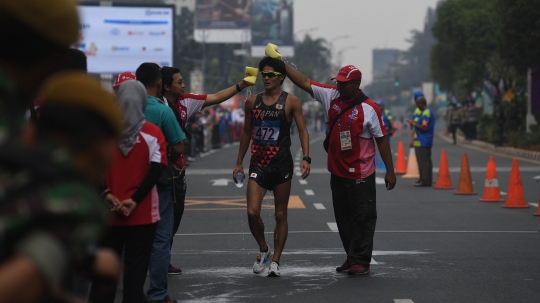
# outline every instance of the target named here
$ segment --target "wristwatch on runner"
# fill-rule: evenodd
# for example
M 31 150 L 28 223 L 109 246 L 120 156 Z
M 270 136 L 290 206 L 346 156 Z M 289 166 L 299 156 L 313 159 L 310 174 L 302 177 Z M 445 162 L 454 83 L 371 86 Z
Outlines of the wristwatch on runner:
M 307 161 L 309 165 L 310 163 L 311 165 L 311 158 L 308 156 L 304 157 L 303 156 L 303 160 Z

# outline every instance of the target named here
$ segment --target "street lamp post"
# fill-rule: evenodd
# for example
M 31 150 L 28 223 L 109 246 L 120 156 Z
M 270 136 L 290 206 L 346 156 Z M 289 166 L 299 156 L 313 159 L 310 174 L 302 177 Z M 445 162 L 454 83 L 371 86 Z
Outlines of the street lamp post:
M 341 39 L 344 39 L 349 38 L 349 35 L 341 35 L 343 36 L 338 36 L 331 39 L 328 43 L 330 47 L 330 62 L 332 66 L 333 59 L 334 49 L 333 45 L 334 41 Z
M 344 52 L 348 50 L 356 49 L 358 47 L 356 46 L 348 46 L 341 49 L 337 52 L 337 66 L 340 67 L 342 66 L 342 57 Z
M 296 41 L 299 37 L 299 34 L 305 32 L 307 35 L 307 33 L 320 29 L 317 27 L 314 27 L 310 28 L 304 29 L 297 31 L 294 35 Z

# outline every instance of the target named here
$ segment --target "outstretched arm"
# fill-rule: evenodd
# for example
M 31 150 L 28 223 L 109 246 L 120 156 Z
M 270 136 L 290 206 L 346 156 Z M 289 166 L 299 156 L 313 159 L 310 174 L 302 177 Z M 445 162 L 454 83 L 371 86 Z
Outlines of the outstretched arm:
M 229 99 L 233 96 L 237 94 L 239 92 L 236 87 L 236 85 L 235 85 L 220 91 L 214 94 L 209 94 L 206 99 L 203 105 L 203 109 L 205 107 L 214 105 L 219 104 Z M 241 90 L 242 90 L 249 86 L 246 82 L 242 81 L 238 84 Z
M 310 79 L 295 69 L 291 67 L 287 64 L 286 65 L 285 63 L 287 76 L 289 77 L 294 84 L 303 90 L 307 92 L 313 97 L 313 91 L 310 83 Z
M 299 136 L 304 157 L 309 157 L 309 134 L 307 130 L 306 125 L 304 120 L 302 108 L 300 100 L 295 96 L 289 95 L 289 100 L 292 106 L 291 111 L 298 128 Z M 305 159 L 301 163 L 301 167 L 302 179 L 306 179 L 310 173 L 310 164 Z
M 252 111 L 255 99 L 255 95 L 246 100 L 245 105 L 244 128 L 241 137 L 239 151 L 235 169 L 233 171 L 233 180 L 237 183 L 236 177 L 236 173 L 240 172 L 244 174 L 243 164 L 243 160 L 248 150 L 252 133 L 252 118 L 253 114 Z

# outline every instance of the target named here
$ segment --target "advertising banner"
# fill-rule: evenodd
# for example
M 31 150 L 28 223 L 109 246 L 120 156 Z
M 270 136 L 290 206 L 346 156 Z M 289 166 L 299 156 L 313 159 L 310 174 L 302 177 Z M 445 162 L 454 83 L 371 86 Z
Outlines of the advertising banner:
M 253 0 L 252 7 L 252 57 L 264 57 L 264 49 L 268 43 L 272 43 L 278 45 L 281 54 L 286 57 L 294 57 L 294 48 L 293 19 L 294 14 L 293 5 L 293 0 Z
M 212 43 L 248 43 L 251 38 L 251 6 L 252 0 L 197 0 L 195 7 L 195 30 L 194 37 L 197 42 Z
M 162 66 L 171 66 L 173 62 L 173 25 L 174 11 L 173 6 L 155 7 L 92 6 L 82 5 L 77 7 L 81 20 L 81 31 L 79 41 L 73 46 L 87 53 L 88 73 L 109 73 L 113 74 L 128 71 L 134 72 L 139 65 L 144 62 L 154 62 Z

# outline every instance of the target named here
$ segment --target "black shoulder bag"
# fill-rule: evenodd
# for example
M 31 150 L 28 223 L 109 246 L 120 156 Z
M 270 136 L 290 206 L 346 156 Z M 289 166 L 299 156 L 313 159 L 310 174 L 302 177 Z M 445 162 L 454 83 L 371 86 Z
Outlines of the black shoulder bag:
M 334 126 L 337 121 L 343 114 L 356 105 L 358 105 L 368 99 L 368 95 L 367 97 L 362 91 L 357 97 L 345 110 L 341 111 L 332 123 L 332 124 L 328 132 L 326 132 L 326 137 L 323 143 L 323 146 L 326 152 L 328 152 L 329 138 Z

